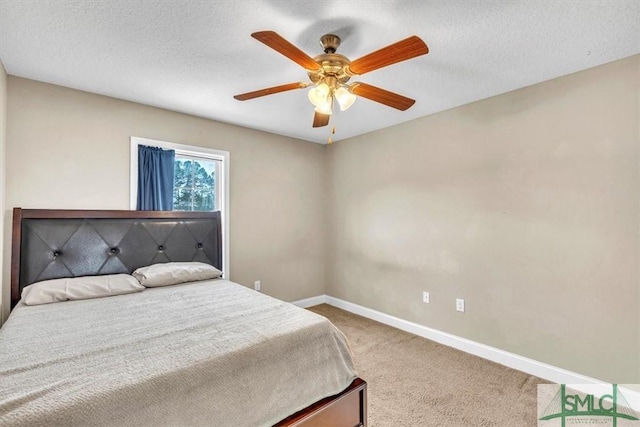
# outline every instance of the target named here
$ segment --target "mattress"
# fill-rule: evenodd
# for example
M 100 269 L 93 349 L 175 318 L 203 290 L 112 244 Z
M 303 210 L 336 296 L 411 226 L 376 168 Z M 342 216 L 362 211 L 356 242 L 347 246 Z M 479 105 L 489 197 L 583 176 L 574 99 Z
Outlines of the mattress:
M 0 331 L 0 425 L 23 426 L 139 426 L 143 425 L 200 426 L 269 426 L 320 399 L 343 391 L 356 377 L 348 344 L 343 334 L 324 317 L 225 280 L 220 279 L 144 290 L 134 294 L 33 306 L 18 304 Z

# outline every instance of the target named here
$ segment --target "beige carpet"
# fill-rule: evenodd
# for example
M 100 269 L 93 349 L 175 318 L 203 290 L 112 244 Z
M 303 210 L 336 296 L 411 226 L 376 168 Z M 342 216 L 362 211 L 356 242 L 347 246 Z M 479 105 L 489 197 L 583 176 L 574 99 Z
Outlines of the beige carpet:
M 476 427 L 493 426 L 517 427 L 536 426 L 537 398 L 537 384 L 547 382 L 538 378 L 367 319 L 324 304 L 309 309 L 330 319 L 348 338 L 352 348 L 357 372 L 368 384 L 369 427 L 426 426 L 472 426 Z

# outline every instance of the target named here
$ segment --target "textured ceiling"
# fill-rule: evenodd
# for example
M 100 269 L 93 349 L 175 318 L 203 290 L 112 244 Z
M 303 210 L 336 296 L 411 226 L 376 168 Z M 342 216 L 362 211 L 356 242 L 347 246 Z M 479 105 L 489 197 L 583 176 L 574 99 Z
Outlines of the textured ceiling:
M 0 0 L 0 58 L 9 74 L 74 88 L 319 143 L 326 143 L 332 125 L 336 127 L 335 141 L 397 124 L 443 110 L 640 53 L 640 0 L 538 0 L 468 1 L 464 0 L 308 1 L 268 0 L 217 1 L 123 0 L 88 1 L 52 0 Z M 416 99 L 416 104 L 404 113 L 365 99 L 358 99 L 351 109 L 334 113 L 329 127 L 312 129 L 313 108 L 302 89 L 241 102 L 232 98 L 236 94 L 297 81 L 309 81 L 303 68 L 250 37 L 251 32 L 272 29 L 313 57 L 321 52 L 319 37 L 332 32 L 343 38 L 338 52 L 354 59 L 414 34 L 429 44 L 430 54 L 352 78 Z

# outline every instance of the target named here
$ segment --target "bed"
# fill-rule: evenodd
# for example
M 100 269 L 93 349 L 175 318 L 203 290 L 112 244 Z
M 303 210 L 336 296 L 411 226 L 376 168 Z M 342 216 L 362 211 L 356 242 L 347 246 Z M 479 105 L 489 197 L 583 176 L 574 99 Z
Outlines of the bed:
M 355 374 L 345 336 L 325 318 L 222 278 L 195 281 L 147 289 L 130 294 L 27 306 L 20 299 L 23 289 L 37 282 L 59 278 L 127 274 L 147 265 L 180 262 L 199 262 L 222 269 L 220 213 L 53 210 L 26 210 L 15 208 L 13 220 L 11 278 L 11 315 L 0 331 L 0 425 L 86 425 L 123 426 L 127 425 L 294 426 L 366 426 L 366 383 Z

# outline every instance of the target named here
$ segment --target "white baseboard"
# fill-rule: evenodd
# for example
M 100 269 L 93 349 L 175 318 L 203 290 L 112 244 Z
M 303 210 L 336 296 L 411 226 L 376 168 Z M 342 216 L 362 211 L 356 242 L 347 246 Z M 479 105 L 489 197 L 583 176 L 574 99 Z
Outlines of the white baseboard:
M 327 302 L 327 296 L 325 295 L 322 295 L 318 296 L 312 297 L 292 302 L 295 305 L 304 308 L 322 304 Z
M 629 388 L 630 385 L 623 384 L 618 386 L 620 391 L 624 395 L 625 399 L 630 407 L 636 411 L 636 413 L 640 413 L 640 391 L 637 391 L 637 385 L 635 385 L 634 389 Z
M 308 307 L 324 303 L 364 317 L 431 340 L 503 365 L 558 384 L 600 384 L 605 382 L 522 356 L 431 328 L 390 315 L 337 298 L 326 295 L 322 295 L 294 302 L 299 307 Z

